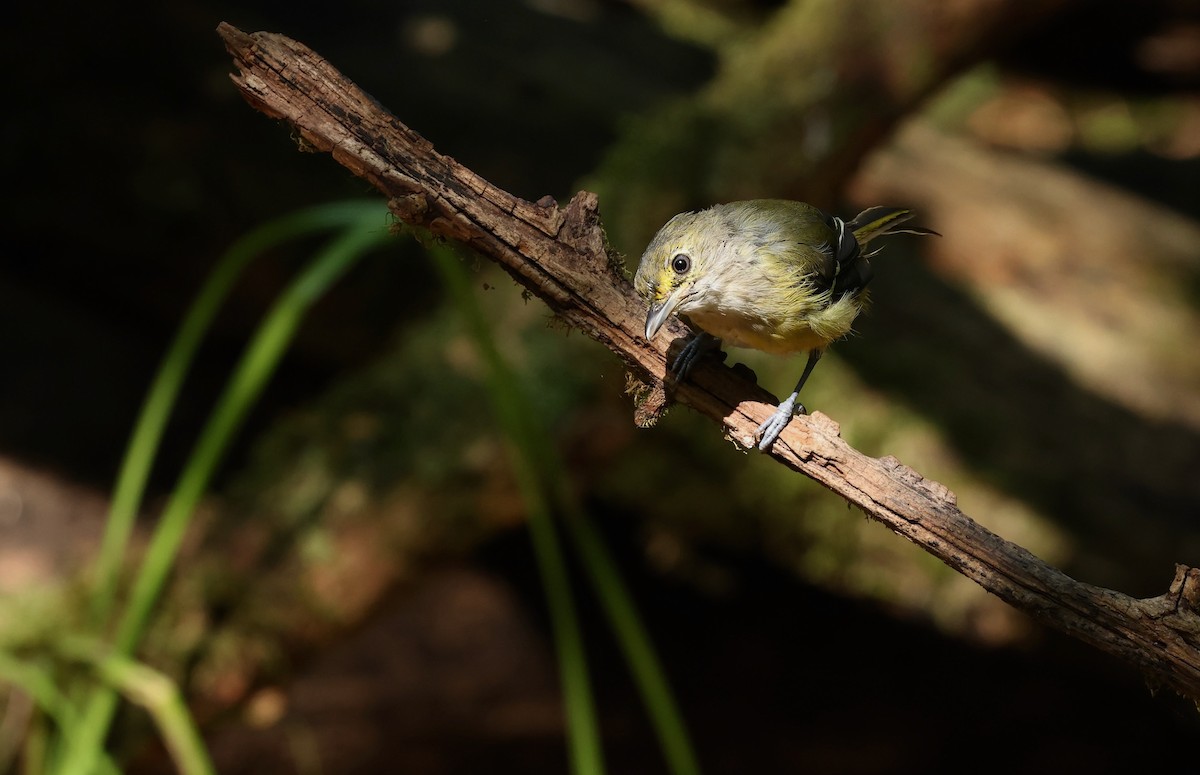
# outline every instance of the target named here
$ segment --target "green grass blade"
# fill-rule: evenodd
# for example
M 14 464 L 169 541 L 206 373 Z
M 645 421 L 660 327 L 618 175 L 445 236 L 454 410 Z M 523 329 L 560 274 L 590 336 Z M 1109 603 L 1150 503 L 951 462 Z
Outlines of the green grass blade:
M 509 442 L 518 483 L 529 510 L 529 527 L 547 603 L 563 689 L 572 772 L 576 775 L 601 775 L 605 770 L 583 639 L 573 602 L 568 574 L 536 456 L 530 452 L 537 445 L 537 430 L 530 422 L 530 410 L 515 378 L 496 348 L 486 321 L 472 295 L 467 277 L 457 256 L 448 247 L 431 247 L 430 252 L 478 347 L 487 367 L 489 397 L 501 428 Z
M 562 521 L 574 550 L 580 558 L 587 578 L 598 598 L 628 665 L 653 726 L 669 770 L 674 775 L 699 775 L 700 767 L 684 722 L 651 639 L 639 615 L 635 604 L 606 545 L 566 483 L 567 477 L 533 408 L 518 387 L 518 382 L 496 350 L 489 328 L 473 298 L 458 259 L 447 248 L 434 248 L 432 252 L 453 290 L 493 377 L 489 384 L 491 394 L 503 400 L 505 406 L 496 410 L 525 467 L 542 483 L 538 490 L 551 492 L 551 501 L 564 517 Z M 531 515 L 530 526 L 535 541 L 539 541 L 539 531 Z
M 563 508 L 566 531 L 574 549 L 581 560 L 587 577 L 613 630 L 651 721 L 670 772 L 674 775 L 699 775 L 700 767 L 684 721 L 650 637 L 637 611 L 636 606 L 603 539 L 574 497 L 564 494 L 560 501 L 571 503 Z
M 50 747 L 50 733 L 47 720 L 44 716 L 34 718 L 24 742 L 23 751 L 23 760 L 21 764 L 21 775 L 39 775 L 46 770 Z
M 119 654 L 128 653 L 142 633 L 154 601 L 170 569 L 192 513 L 230 441 L 273 372 L 307 309 L 336 278 L 367 250 L 389 236 L 381 225 L 377 231 L 362 227 L 350 230 L 333 241 L 289 287 L 277 302 L 258 330 L 211 415 L 196 445 L 155 530 L 116 633 L 114 644 Z
M 0 651 L 0 681 L 17 688 L 28 696 L 40 710 L 62 730 L 69 730 L 74 724 L 74 710 L 66 697 L 61 693 L 51 672 L 39 665 L 19 659 L 4 651 Z
M 550 506 L 545 497 L 538 475 L 527 462 L 517 462 L 521 455 L 514 450 L 514 461 L 519 485 L 529 510 L 529 527 L 539 571 L 548 605 L 562 684 L 572 770 L 575 775 L 602 775 L 605 771 L 603 754 L 582 633 L 574 605 L 567 567 L 561 548 Z
M 383 220 L 384 206 L 376 200 L 364 200 L 314 207 L 272 221 L 241 238 L 223 255 L 190 308 L 167 352 L 148 391 L 126 449 L 117 479 L 104 534 L 94 570 L 94 589 L 91 612 L 93 626 L 100 627 L 108 620 L 117 593 L 119 572 L 145 488 L 169 416 L 200 342 L 236 279 L 251 260 L 276 244 L 314 232 L 348 227 L 371 213 L 379 213 L 379 223 Z
M 215 771 L 197 727 L 189 712 L 175 683 L 162 673 L 133 660 L 112 654 L 102 643 L 89 639 L 71 638 L 59 643 L 60 652 L 91 667 L 97 676 L 132 702 L 145 708 L 156 725 L 177 768 L 184 775 L 215 775 Z
M 363 253 L 391 236 L 382 222 L 382 209 L 368 214 L 330 243 L 310 264 L 275 303 L 246 350 L 194 448 L 157 525 L 132 588 L 128 603 L 120 618 L 112 647 L 114 656 L 123 657 L 130 655 L 148 623 L 151 610 L 166 580 L 195 507 L 233 435 L 270 377 L 308 307 Z M 104 686 L 90 693 L 76 733 L 58 770 L 63 775 L 90 775 L 97 754 L 110 726 L 118 699 L 114 691 Z
M 49 734 L 44 719 L 54 722 L 56 735 L 61 739 L 68 739 L 76 725 L 76 710 L 67 697 L 59 690 L 58 683 L 52 671 L 35 662 L 20 659 L 5 651 L 0 651 L 0 683 L 7 683 L 25 693 L 43 714 L 42 723 L 31 729 L 25 745 L 26 754 L 25 763 L 29 771 L 42 772 L 49 747 Z M 102 773 L 118 773 L 116 766 L 106 754 L 101 753 L 97 761 Z

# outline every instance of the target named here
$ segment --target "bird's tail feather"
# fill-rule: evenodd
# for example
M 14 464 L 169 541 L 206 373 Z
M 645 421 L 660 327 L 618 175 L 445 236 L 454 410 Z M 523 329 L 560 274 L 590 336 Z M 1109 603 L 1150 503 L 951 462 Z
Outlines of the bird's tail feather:
M 905 233 L 918 235 L 941 236 L 937 231 L 905 224 L 915 216 L 911 210 L 899 208 L 879 207 L 872 207 L 858 214 L 847 225 L 861 245 L 865 245 L 874 238 L 888 234 Z

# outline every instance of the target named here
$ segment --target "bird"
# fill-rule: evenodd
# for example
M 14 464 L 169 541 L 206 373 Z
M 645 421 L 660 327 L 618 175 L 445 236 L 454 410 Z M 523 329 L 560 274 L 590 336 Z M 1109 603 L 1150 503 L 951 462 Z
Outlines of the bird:
M 866 288 L 873 276 L 870 258 L 879 253 L 862 250 L 874 239 L 887 234 L 939 235 L 935 231 L 907 224 L 915 216 L 910 209 L 872 206 L 848 221 L 803 202 L 779 199 L 759 199 L 726 203 L 674 216 L 657 232 L 644 251 L 634 278 L 635 290 L 649 302 L 644 337 L 650 342 L 673 313 L 678 315 L 696 332 L 671 364 L 670 375 L 677 381 L 684 381 L 700 357 L 725 345 L 755 349 L 778 355 L 808 353 L 805 367 L 794 389 L 756 433 L 758 449 L 767 450 L 797 412 L 807 412 L 797 397 L 828 345 L 847 335 L 868 302 Z

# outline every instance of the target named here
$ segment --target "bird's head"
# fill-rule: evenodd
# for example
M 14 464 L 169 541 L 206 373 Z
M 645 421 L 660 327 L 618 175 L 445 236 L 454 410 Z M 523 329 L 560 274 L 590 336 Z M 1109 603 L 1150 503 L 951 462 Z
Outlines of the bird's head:
M 723 252 L 730 249 L 731 232 L 729 225 L 712 209 L 679 214 L 666 223 L 650 242 L 641 259 L 634 281 L 636 290 L 650 302 L 645 331 L 646 340 L 652 339 L 673 313 L 684 314 L 710 291 L 721 274 Z

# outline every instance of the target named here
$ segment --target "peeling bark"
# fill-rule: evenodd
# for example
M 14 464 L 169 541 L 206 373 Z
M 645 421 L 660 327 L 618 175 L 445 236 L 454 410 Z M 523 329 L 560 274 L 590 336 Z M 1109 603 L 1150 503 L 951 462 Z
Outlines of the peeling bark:
M 338 162 L 382 191 L 398 220 L 464 243 L 496 262 L 564 319 L 616 353 L 649 389 L 639 388 L 637 422 L 650 425 L 673 399 L 720 423 L 726 435 L 749 448 L 757 426 L 774 411 L 775 399 L 732 369 L 712 363 L 700 364 L 691 379 L 668 394 L 663 382 L 669 345 L 688 334 L 679 322 L 668 325 L 668 336 L 647 343 L 642 336 L 644 305 L 606 248 L 595 195 L 583 191 L 562 209 L 548 198 L 532 203 L 502 191 L 435 149 L 307 47 L 278 34 L 246 34 L 224 23 L 218 30 L 241 73 L 232 78 L 252 107 L 293 124 L 307 148 L 331 153 Z M 1141 600 L 1076 581 L 1022 548 L 990 532 L 958 509 L 953 492 L 890 457 L 872 458 L 852 448 L 841 438 L 838 423 L 819 413 L 794 419 L 768 453 L 789 468 L 809 476 L 976 583 L 1034 618 L 1135 665 L 1154 681 L 1200 701 L 1200 569 L 1178 565 L 1167 593 Z

